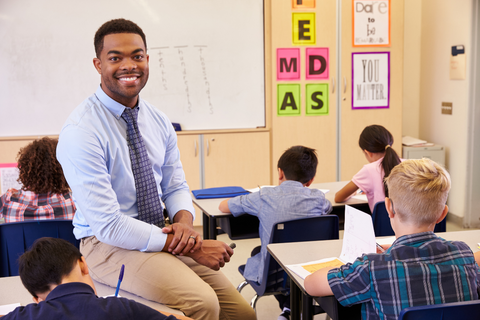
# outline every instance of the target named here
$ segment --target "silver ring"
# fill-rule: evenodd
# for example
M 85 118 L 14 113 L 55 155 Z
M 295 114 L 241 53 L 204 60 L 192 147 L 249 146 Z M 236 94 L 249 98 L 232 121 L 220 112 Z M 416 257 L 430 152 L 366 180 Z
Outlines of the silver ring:
M 196 241 L 196 237 L 195 236 L 191 236 L 188 238 L 192 238 L 195 242 Z

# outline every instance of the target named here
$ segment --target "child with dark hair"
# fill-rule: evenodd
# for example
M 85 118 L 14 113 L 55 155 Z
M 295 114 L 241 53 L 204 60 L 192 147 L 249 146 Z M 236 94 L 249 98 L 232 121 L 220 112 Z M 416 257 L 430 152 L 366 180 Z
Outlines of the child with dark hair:
M 250 214 L 258 217 L 260 222 L 259 231 L 261 242 L 260 252 L 249 258 L 245 267 L 244 278 L 261 283 L 263 274 L 264 262 L 267 256 L 267 245 L 270 239 L 273 226 L 279 222 L 329 214 L 332 210 L 331 204 L 320 190 L 307 188 L 313 181 L 317 168 L 318 162 L 315 150 L 302 146 L 294 146 L 285 151 L 278 161 L 279 186 L 262 188 L 257 192 L 222 201 L 219 208 L 223 212 L 230 212 L 235 216 L 243 214 Z M 289 296 L 278 295 L 276 296 L 284 313 L 277 319 L 289 319 Z
M 19 307 L 2 318 L 6 320 L 56 319 L 96 320 L 105 319 L 127 320 L 134 319 L 168 320 L 179 319 L 191 319 L 187 317 L 161 313 L 147 306 L 125 298 L 115 297 L 100 298 L 96 296 L 95 286 L 90 276 L 86 260 L 75 246 L 63 239 L 49 238 L 40 238 L 34 242 L 31 249 L 24 253 L 19 259 L 19 272 L 22 282 L 27 290 L 32 294 L 35 304 L 30 304 L 24 307 Z
M 383 180 L 388 177 L 392 169 L 402 161 L 392 147 L 394 140 L 390 132 L 382 126 L 378 125 L 369 125 L 362 132 L 359 139 L 359 145 L 369 163 L 362 168 L 352 179 L 351 181 L 335 194 L 335 202 L 341 202 L 345 201 L 355 194 L 359 188 L 366 194 L 370 209 L 373 213 L 374 204 L 380 201 L 383 201 L 388 194 L 388 190 Z
M 29 220 L 73 219 L 76 209 L 69 186 L 64 176 L 62 168 L 56 157 L 56 148 L 58 140 L 46 137 L 34 141 L 25 147 L 20 149 L 17 157 L 19 173 L 18 182 L 23 185 L 21 189 L 17 190 L 12 188 L 0 197 L 0 213 L 3 213 L 6 222 L 15 222 Z

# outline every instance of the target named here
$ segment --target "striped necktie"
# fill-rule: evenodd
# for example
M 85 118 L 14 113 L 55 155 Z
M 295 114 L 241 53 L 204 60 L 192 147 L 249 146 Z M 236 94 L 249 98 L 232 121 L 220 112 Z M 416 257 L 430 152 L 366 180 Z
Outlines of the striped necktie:
M 133 109 L 126 108 L 122 114 L 122 118 L 127 122 L 127 140 L 135 183 L 137 200 L 138 214 L 138 219 L 145 222 L 161 227 L 165 226 L 163 215 L 163 209 L 160 201 L 157 187 L 151 163 L 150 163 L 145 145 L 138 127 L 137 121 L 139 108 L 137 107 Z

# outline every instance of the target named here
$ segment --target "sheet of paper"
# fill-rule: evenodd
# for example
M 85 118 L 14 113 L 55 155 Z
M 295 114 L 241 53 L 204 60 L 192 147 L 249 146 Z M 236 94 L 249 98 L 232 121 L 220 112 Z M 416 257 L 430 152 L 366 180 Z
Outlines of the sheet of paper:
M 428 142 L 426 140 L 422 140 L 415 138 L 414 138 L 410 136 L 403 136 L 402 139 L 402 144 L 407 146 L 411 146 L 420 144 L 424 144 Z
M 19 304 L 21 303 L 12 303 L 14 304 L 0 305 L 0 315 L 5 315 L 9 313 L 15 309 L 16 308 L 22 305 Z
M 305 263 L 292 265 L 287 265 L 288 268 L 299 276 L 304 279 L 309 275 L 314 272 L 320 269 L 328 267 L 330 269 L 334 268 L 339 267 L 346 263 L 335 257 L 333 257 Z
M 464 80 L 466 77 L 466 54 L 458 54 L 458 55 L 450 57 L 450 79 L 453 80 Z
M 354 196 L 351 198 L 364 201 L 368 201 L 366 194 L 358 194 Z
M 17 180 L 19 176 L 19 172 L 16 163 L 7 163 L 3 164 L 0 164 L 0 193 L 2 194 L 4 193 L 10 188 L 20 189 L 22 186 L 21 184 L 17 182 Z
M 325 194 L 326 194 L 331 190 L 325 189 L 317 189 L 323 192 Z
M 353 262 L 356 258 L 361 256 L 364 253 L 376 253 L 376 243 L 372 220 L 370 215 L 347 205 L 345 207 L 345 216 L 344 231 L 342 251 L 340 257 L 341 260 L 348 262 Z
M 378 238 L 377 237 L 376 242 L 380 245 L 392 245 L 396 238 L 395 236 L 390 236 L 392 237 Z
M 260 189 L 261 188 L 265 188 L 276 187 L 272 185 L 265 185 L 260 187 L 249 189 L 245 189 L 248 191 L 252 193 L 254 192 L 258 192 Z

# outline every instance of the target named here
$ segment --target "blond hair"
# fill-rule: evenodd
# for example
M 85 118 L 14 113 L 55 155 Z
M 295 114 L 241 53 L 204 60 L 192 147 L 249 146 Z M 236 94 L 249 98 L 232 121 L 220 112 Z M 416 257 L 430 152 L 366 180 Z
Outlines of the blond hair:
M 420 225 L 425 225 L 433 223 L 439 218 L 445 207 L 449 191 L 451 186 L 450 175 L 444 168 L 430 159 L 425 158 L 420 160 L 407 160 L 393 168 L 390 174 L 385 180 L 389 190 L 389 197 L 393 202 L 395 214 L 398 214 L 401 221 L 405 221 L 416 223 Z

